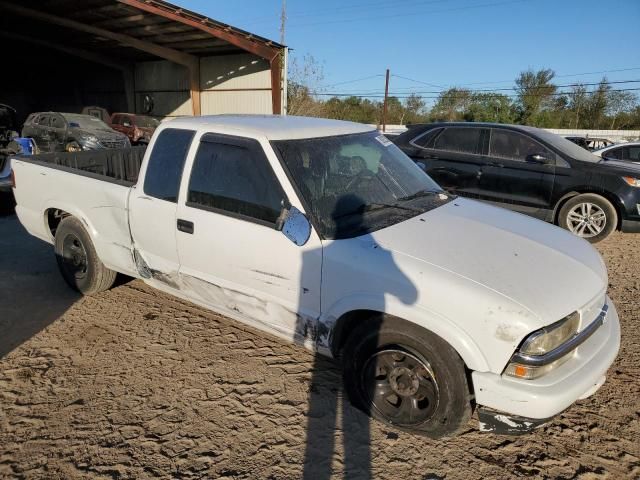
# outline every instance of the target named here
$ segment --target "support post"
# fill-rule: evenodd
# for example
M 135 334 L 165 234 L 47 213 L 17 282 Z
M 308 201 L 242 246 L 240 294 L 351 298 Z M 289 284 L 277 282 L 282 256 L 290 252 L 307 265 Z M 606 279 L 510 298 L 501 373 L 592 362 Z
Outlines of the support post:
M 388 92 L 389 82 L 390 71 L 387 68 L 386 73 L 385 90 L 383 106 L 382 125 L 382 129 L 383 133 L 386 132 L 387 107 Z
M 281 55 L 279 54 L 271 60 L 270 64 L 271 72 L 271 82 L 272 104 L 272 113 L 278 115 L 282 114 L 282 96 L 281 85 L 282 81 L 281 60 Z
M 124 82 L 125 94 L 127 105 L 127 112 L 137 113 L 135 110 L 135 104 L 134 69 L 132 68 L 128 68 L 123 70 L 122 69 L 122 73 Z
M 190 87 L 190 94 L 192 105 L 192 112 L 194 116 L 201 116 L 201 103 L 200 80 L 200 62 L 196 61 L 189 67 Z

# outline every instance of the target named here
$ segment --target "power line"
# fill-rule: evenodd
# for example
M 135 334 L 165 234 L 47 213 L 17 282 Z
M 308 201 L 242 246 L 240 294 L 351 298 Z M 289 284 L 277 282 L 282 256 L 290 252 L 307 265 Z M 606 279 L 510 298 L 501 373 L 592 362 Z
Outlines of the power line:
M 360 78 L 332 84 L 321 86 L 317 88 L 326 88 L 341 85 L 359 82 L 362 81 L 385 76 L 382 74 L 377 74 L 366 77 Z
M 586 72 L 567 74 L 558 75 L 554 75 L 554 78 L 564 78 L 568 77 L 590 75 L 610 73 L 614 73 L 630 71 L 640 70 L 640 67 L 632 67 L 628 68 L 614 69 L 609 70 L 605 70 L 590 72 Z M 513 82 L 513 78 L 512 80 L 497 81 L 475 82 L 460 84 L 461 86 L 472 85 L 485 85 L 501 83 L 506 83 Z
M 402 79 L 410 81 L 416 83 L 423 84 L 429 86 L 440 88 L 444 89 L 445 87 L 441 85 L 435 84 L 430 83 L 418 80 L 417 80 L 407 77 L 395 74 L 392 74 L 391 76 Z
M 369 94 L 352 94 L 330 93 L 316 93 L 313 95 L 321 96 L 367 98 L 384 98 L 384 95 L 376 94 L 373 95 Z M 581 92 L 573 92 L 569 91 L 567 92 L 557 92 L 545 94 L 541 93 L 533 93 L 527 95 L 529 96 L 570 96 L 579 95 Z M 607 93 L 612 92 L 640 91 L 640 87 L 638 88 L 614 89 L 607 90 Z M 410 98 L 412 95 L 395 95 L 391 92 L 388 96 L 400 99 Z M 455 99 L 460 98 L 467 98 L 469 97 L 458 94 L 452 94 L 445 97 L 448 98 Z M 422 99 L 437 99 L 442 98 L 439 96 L 421 96 Z M 500 94 L 507 97 L 516 97 L 517 93 L 513 93 L 509 94 Z M 592 95 L 598 93 L 598 91 L 589 91 L 583 93 L 587 95 Z
M 302 11 L 294 11 L 289 13 L 289 18 L 300 18 L 312 16 L 333 15 L 337 12 L 341 12 L 353 10 L 355 11 L 359 10 L 375 8 L 378 10 L 391 8 L 397 10 L 399 1 L 390 2 L 387 0 L 385 1 L 339 6 L 329 9 L 325 8 L 321 9 Z M 442 3 L 449 3 L 453 0 L 432 0 L 415 2 L 411 1 L 401 3 L 409 3 L 411 7 Z M 246 25 L 252 25 L 265 23 L 273 21 L 274 17 L 272 15 L 268 16 L 264 16 L 249 20 Z
M 633 71 L 640 70 L 640 67 L 630 67 L 626 68 L 603 70 L 592 72 L 587 72 L 555 75 L 555 78 L 562 78 L 585 75 L 622 72 Z M 358 82 L 384 76 L 383 74 L 378 74 L 365 77 L 316 87 L 318 89 L 326 88 Z M 446 90 L 447 88 L 441 85 L 427 82 L 396 74 L 391 74 L 391 76 L 421 84 L 432 86 Z M 479 85 L 499 83 L 513 83 L 513 78 L 512 80 L 485 82 L 476 82 L 457 84 L 451 88 L 467 86 L 468 85 Z M 399 87 L 395 89 L 396 92 L 415 93 L 414 87 Z M 359 89 L 357 90 L 343 90 L 343 93 L 359 93 L 363 90 Z M 583 85 L 590 85 L 579 82 L 570 85 L 572 86 Z M 487 89 L 483 91 L 492 91 L 496 89 Z M 371 93 L 378 93 L 377 89 Z M 613 83 L 612 80 L 606 83 Z
M 448 9 L 419 12 L 411 12 L 391 15 L 367 17 L 359 17 L 344 19 L 327 21 L 302 24 L 295 24 L 290 27 L 306 27 L 331 24 L 360 22 L 359 21 L 375 20 L 395 18 L 411 16 L 415 17 L 418 13 L 433 14 L 464 10 L 498 6 L 517 3 L 521 3 L 529 0 L 507 0 L 505 1 L 475 5 L 470 5 Z
M 588 86 L 612 85 L 617 84 L 640 83 L 640 78 L 633 80 L 627 80 L 587 83 L 576 83 L 560 85 L 552 85 L 533 87 L 532 88 L 537 90 L 553 88 L 567 88 L 581 86 L 587 87 Z M 333 93 L 329 92 L 311 92 L 312 94 L 326 96 L 358 96 L 363 97 L 380 95 L 380 90 L 366 92 L 337 92 Z M 476 93 L 494 93 L 507 91 L 516 93 L 519 89 L 518 87 L 512 87 L 508 88 L 484 89 L 459 89 L 471 94 Z M 447 92 L 452 89 L 447 89 L 436 91 L 412 91 L 411 94 L 442 94 Z M 398 93 L 408 93 L 406 92 L 394 92 L 389 94 L 396 97 Z M 544 93 L 539 95 L 545 95 Z

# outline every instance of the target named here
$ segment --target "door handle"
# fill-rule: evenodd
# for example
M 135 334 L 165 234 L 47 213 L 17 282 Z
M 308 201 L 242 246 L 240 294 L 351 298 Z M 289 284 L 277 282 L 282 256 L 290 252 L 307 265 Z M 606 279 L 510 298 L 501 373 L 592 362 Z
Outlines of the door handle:
M 504 164 L 497 162 L 489 162 L 488 165 L 490 166 L 502 168 L 504 167 Z
M 182 232 L 190 234 L 194 234 L 194 224 L 193 222 L 181 219 L 177 219 L 177 229 Z

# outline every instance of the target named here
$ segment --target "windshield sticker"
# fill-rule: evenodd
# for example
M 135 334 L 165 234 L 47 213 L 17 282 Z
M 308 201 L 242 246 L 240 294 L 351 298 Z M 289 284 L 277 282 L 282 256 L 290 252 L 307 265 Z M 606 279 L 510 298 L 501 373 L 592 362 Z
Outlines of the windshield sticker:
M 374 138 L 381 144 L 386 147 L 390 146 L 392 143 L 390 140 L 383 135 L 380 135 Z

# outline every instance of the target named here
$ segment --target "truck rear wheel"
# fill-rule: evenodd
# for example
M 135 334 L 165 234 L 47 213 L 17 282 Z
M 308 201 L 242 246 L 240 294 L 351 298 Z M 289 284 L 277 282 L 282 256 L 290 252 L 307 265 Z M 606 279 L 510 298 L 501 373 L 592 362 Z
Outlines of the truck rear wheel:
M 55 235 L 55 251 L 57 263 L 64 280 L 74 289 L 85 295 L 90 295 L 107 290 L 113 285 L 117 272 L 106 268 L 99 258 L 88 233 L 79 220 L 75 217 L 70 216 L 63 219 L 58 226 Z
M 471 397 L 463 361 L 454 349 L 440 337 L 414 324 L 383 315 L 366 320 L 349 335 L 343 353 L 344 379 L 345 389 L 354 405 L 372 417 L 401 430 L 424 435 L 433 438 L 455 435 L 466 428 L 472 412 Z

